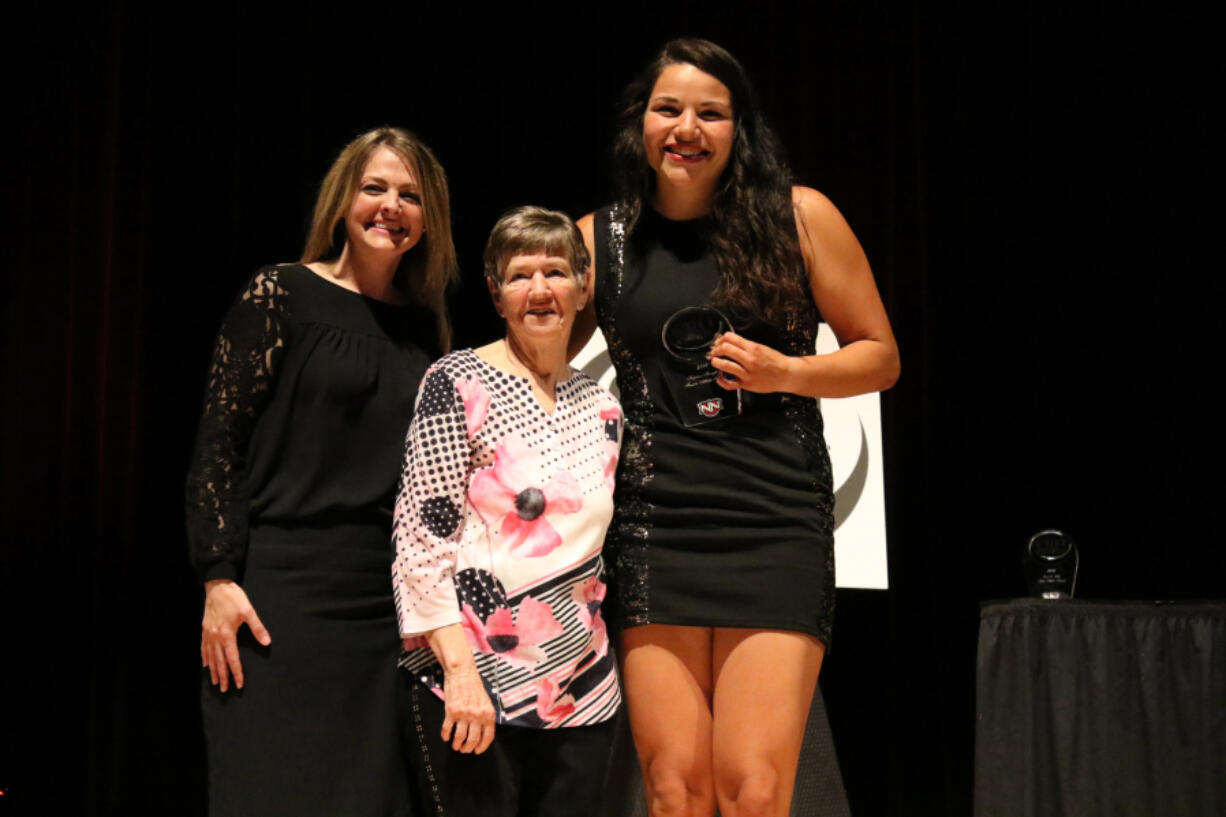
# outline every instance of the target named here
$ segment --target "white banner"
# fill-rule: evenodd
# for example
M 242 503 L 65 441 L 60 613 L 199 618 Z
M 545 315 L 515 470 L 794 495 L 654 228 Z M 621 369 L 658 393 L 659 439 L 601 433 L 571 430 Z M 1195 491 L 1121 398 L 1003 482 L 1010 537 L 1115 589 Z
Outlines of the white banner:
M 888 583 L 879 394 L 872 393 L 848 398 L 820 400 L 826 439 L 831 458 L 836 495 L 835 518 L 835 550 L 837 585 L 844 588 L 887 589 Z M 614 373 L 603 337 L 598 330 L 571 363 L 617 394 Z M 819 354 L 837 351 L 838 344 L 828 326 L 821 324 L 815 349 Z

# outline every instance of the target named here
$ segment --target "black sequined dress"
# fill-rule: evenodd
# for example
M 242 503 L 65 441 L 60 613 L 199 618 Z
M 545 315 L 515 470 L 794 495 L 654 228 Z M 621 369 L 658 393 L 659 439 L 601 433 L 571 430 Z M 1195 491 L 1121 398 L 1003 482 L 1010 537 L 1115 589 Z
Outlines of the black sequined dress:
M 832 475 L 816 400 L 790 395 L 743 395 L 744 413 L 711 424 L 685 427 L 661 373 L 665 354 L 660 337 L 664 322 L 680 308 L 707 304 L 718 281 L 718 269 L 706 246 L 707 219 L 674 223 L 646 207 L 630 237 L 617 208 L 603 208 L 595 216 L 598 321 L 615 367 L 626 423 L 617 478 L 615 513 L 605 550 L 614 588 L 610 620 L 619 628 L 650 623 L 702 626 L 769 628 L 806 632 L 829 644 L 834 606 L 833 517 Z M 812 354 L 819 316 L 807 301 L 783 328 L 759 324 L 737 328 L 746 337 L 792 355 Z
M 239 640 L 245 687 L 222 694 L 204 678 L 201 704 L 208 747 L 209 815 L 280 814 L 361 817 L 403 817 L 409 813 L 407 767 L 396 706 L 403 679 L 396 666 L 400 643 L 391 589 L 390 509 L 418 384 L 437 346 L 434 316 L 425 308 L 392 306 L 345 289 L 296 264 L 260 269 L 228 313 L 219 334 L 207 385 L 204 410 L 187 485 L 187 526 L 192 558 L 201 580 L 229 578 L 239 581 L 273 640 L 269 648 L 259 646 L 244 625 Z

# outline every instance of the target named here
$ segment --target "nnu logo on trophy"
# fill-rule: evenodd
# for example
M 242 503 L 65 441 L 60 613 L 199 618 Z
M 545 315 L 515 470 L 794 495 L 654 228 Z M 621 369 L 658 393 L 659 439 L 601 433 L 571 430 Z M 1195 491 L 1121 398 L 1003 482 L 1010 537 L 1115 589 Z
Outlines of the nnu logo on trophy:
M 733 328 L 727 318 L 713 306 L 684 307 L 666 320 L 661 331 L 661 343 L 666 353 L 661 368 L 661 374 L 682 422 L 688 427 L 714 422 L 735 414 L 740 414 L 740 389 L 735 390 L 736 402 L 730 406 L 722 399 L 731 392 L 718 385 L 717 380 L 719 373 L 706 357 L 720 334 Z

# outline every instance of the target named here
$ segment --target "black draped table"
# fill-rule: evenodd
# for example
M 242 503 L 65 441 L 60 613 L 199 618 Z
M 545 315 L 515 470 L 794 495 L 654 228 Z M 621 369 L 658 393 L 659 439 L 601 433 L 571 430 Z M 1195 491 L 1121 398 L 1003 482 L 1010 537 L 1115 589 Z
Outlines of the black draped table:
M 978 647 L 974 817 L 1129 817 L 1219 817 L 1226 814 L 1226 602 L 1108 602 L 1029 599 L 986 603 L 982 606 Z

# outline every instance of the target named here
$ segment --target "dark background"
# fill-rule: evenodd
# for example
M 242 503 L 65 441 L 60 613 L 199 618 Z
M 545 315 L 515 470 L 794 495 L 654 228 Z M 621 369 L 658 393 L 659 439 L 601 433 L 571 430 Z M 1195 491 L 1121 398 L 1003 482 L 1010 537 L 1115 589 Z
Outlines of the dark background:
M 310 3 L 256 12 L 238 3 L 150 8 L 116 2 L 85 11 L 45 3 L 2 35 L 5 92 L 4 244 L 0 600 L 0 814 L 200 814 L 205 776 L 197 704 L 200 593 L 187 566 L 180 499 L 212 337 L 227 305 L 258 265 L 298 258 L 317 184 L 339 148 L 356 133 L 385 122 L 413 128 L 434 148 L 451 177 L 455 235 L 465 279 L 450 301 L 460 344 L 484 343 L 498 330 L 480 280 L 479 255 L 487 230 L 505 207 L 531 202 L 583 214 L 609 199 L 607 148 L 615 93 L 666 38 L 685 34 L 711 37 L 739 55 L 755 78 L 801 182 L 824 190 L 842 209 L 866 248 L 903 350 L 903 379 L 883 399 L 891 590 L 840 592 L 835 644 L 821 679 L 855 815 L 969 815 L 971 809 L 977 604 L 1023 593 L 1019 559 L 1026 537 L 1043 527 L 1065 528 L 1082 546 L 1081 597 L 1158 599 L 1223 596 L 1219 327 L 1224 290 L 1219 247 L 1220 135 L 1210 131 L 1223 88 L 1204 20 L 1168 10 L 1159 16 L 1114 4 L 785 2 L 730 6 L 677 0 L 649 5 L 514 3 L 495 13 L 461 3 L 373 7 Z

